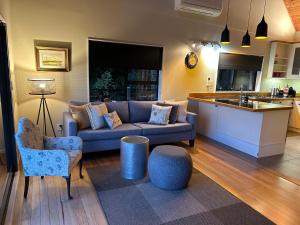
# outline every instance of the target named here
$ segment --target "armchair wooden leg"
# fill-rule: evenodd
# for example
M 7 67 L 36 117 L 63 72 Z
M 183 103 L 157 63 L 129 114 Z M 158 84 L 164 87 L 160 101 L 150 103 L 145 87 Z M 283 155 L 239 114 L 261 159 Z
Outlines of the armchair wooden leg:
M 189 143 L 190 147 L 194 147 L 195 141 L 196 140 L 189 140 Z
M 44 179 L 44 176 L 41 176 L 41 179 Z
M 71 175 L 70 173 L 69 177 L 65 177 L 67 184 L 67 191 L 69 200 L 71 200 L 73 198 L 70 193 L 71 179 Z
M 82 171 L 83 163 L 83 159 L 80 159 L 79 164 L 79 174 L 81 180 L 83 178 Z
M 24 196 L 25 200 L 27 197 L 29 185 L 29 179 L 30 177 L 29 176 L 25 176 L 25 181 Z

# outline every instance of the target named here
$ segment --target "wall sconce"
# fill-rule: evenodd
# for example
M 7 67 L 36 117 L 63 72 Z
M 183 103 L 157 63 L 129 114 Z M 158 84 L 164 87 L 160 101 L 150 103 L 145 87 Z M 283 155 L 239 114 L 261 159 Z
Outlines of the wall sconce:
M 211 41 L 201 40 L 199 41 L 193 41 L 192 45 L 191 45 L 194 50 L 196 51 L 200 49 L 202 47 L 209 47 L 213 48 L 217 50 L 221 48 L 221 46 L 219 42 Z

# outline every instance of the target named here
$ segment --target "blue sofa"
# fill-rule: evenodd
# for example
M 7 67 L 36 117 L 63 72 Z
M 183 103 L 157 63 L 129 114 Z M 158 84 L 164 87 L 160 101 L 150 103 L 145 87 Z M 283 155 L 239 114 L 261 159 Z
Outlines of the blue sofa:
M 120 147 L 120 140 L 123 136 L 132 135 L 140 135 L 148 137 L 151 145 L 156 144 L 162 144 L 188 140 L 191 146 L 193 146 L 196 133 L 197 115 L 193 113 L 188 112 L 187 117 L 187 122 L 183 123 L 170 124 L 166 125 L 155 125 L 147 123 L 151 114 L 152 104 L 157 103 L 154 101 L 122 101 L 118 102 L 111 102 L 107 103 L 108 112 L 116 111 L 123 123 L 123 125 L 115 129 L 104 128 L 96 130 L 88 129 L 78 130 L 76 121 L 73 118 L 69 112 L 64 112 L 63 117 L 63 128 L 64 136 L 78 136 L 82 138 L 83 142 L 83 152 L 92 152 L 119 149 Z M 80 105 L 86 103 L 82 102 L 71 102 L 70 104 Z

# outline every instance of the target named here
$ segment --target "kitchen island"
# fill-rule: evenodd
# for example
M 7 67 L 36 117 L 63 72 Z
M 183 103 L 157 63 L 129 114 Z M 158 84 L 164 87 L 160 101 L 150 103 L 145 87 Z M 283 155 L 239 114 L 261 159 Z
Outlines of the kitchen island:
M 189 110 L 198 114 L 198 123 L 197 132 L 200 134 L 208 137 L 231 147 L 255 157 L 258 158 L 281 154 L 284 152 L 285 147 L 286 135 L 288 127 L 289 115 L 292 107 L 288 106 L 256 101 L 250 101 L 247 103 L 242 103 L 237 99 L 219 99 L 205 98 L 189 97 Z

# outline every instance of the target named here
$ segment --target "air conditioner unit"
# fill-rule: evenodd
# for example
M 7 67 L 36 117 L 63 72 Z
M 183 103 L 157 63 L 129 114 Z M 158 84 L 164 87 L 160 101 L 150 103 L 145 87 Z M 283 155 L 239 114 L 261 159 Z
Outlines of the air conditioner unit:
M 175 10 L 190 13 L 201 15 L 216 17 L 220 15 L 222 10 L 222 0 L 175 0 Z

